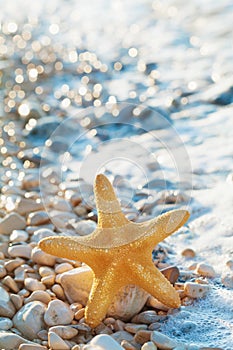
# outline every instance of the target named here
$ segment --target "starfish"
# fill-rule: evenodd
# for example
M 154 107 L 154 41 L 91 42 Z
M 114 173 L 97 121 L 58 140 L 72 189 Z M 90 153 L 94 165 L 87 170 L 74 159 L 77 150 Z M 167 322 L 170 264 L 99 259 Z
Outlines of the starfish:
M 87 236 L 70 237 L 68 236 L 55 236 L 42 239 L 39 243 L 39 247 L 47 253 L 61 257 L 84 262 L 92 268 L 94 276 L 93 283 L 88 302 L 85 311 L 85 322 L 93 328 L 97 326 L 105 316 L 113 298 L 119 289 L 126 285 L 137 285 L 169 307 L 177 309 L 180 305 L 180 300 L 177 291 L 163 275 L 154 265 L 151 255 L 153 249 L 156 245 L 183 225 L 189 219 L 189 212 L 185 210 L 174 210 L 166 213 L 154 219 L 145 222 L 135 223 L 128 220 L 123 213 L 112 186 L 108 179 L 103 174 L 99 174 L 96 178 L 94 190 L 98 215 L 98 224 L 94 232 Z

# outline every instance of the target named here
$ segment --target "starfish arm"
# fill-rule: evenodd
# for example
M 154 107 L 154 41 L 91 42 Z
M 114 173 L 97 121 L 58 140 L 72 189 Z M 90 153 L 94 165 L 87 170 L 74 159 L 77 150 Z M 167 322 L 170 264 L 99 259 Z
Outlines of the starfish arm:
M 185 222 L 189 219 L 190 213 L 186 210 L 173 210 L 161 215 L 157 218 L 153 219 L 146 223 L 145 224 L 150 227 L 151 234 L 147 235 L 146 235 L 145 239 L 149 244 L 152 248 L 153 247 L 158 243 L 162 241 L 167 237 L 184 225 Z
M 91 291 L 87 305 L 85 311 L 85 320 L 87 324 L 94 328 L 100 323 L 105 316 L 107 312 L 108 308 L 112 301 L 118 290 L 122 286 L 121 282 L 117 279 L 113 268 L 109 268 L 107 272 L 100 274 L 98 277 L 95 275 Z
M 134 283 L 141 287 L 161 302 L 167 306 L 172 308 L 176 308 L 180 307 L 180 299 L 178 294 L 175 289 L 159 270 L 150 262 L 145 265 L 134 263 L 132 271 L 132 278 L 134 279 Z
M 94 262 L 92 261 L 96 260 L 95 251 L 94 253 L 93 249 L 84 244 L 81 244 L 77 239 L 73 237 L 59 236 L 53 236 L 42 239 L 39 243 L 39 248 L 45 252 L 49 254 L 64 258 L 67 258 L 71 260 L 75 260 L 84 262 L 90 266 L 93 266 Z

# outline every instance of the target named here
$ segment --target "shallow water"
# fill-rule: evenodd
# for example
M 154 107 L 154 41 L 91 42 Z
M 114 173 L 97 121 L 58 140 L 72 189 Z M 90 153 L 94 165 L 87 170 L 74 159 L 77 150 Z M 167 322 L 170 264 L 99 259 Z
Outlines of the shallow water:
M 232 23 L 233 5 L 231 0 L 225 0 L 220 2 L 195 0 L 190 3 L 182 0 L 160 1 L 58 1 L 13 1 L 1 1 L 0 67 L 1 77 L 1 95 L 4 99 L 1 109 L 1 124 L 5 126 L 0 145 L 9 149 L 25 136 L 28 149 L 34 149 L 34 157 L 44 156 L 44 161 L 62 169 L 60 181 L 73 180 L 81 176 L 91 184 L 96 172 L 103 171 L 113 180 L 115 176 L 123 176 L 126 182 L 124 186 L 117 184 L 118 195 L 129 204 L 137 207 L 138 191 L 149 191 L 148 202 L 156 198 L 158 192 L 167 189 L 177 189 L 183 191 L 193 199 L 187 205 L 192 212 L 189 224 L 168 240 L 174 252 L 171 258 L 171 263 L 186 267 L 193 261 L 186 262 L 180 254 L 183 248 L 191 245 L 197 252 L 197 261 L 203 260 L 212 264 L 219 275 L 213 282 L 213 290 L 208 298 L 184 309 L 189 312 L 187 319 L 195 324 L 188 333 L 182 332 L 183 322 L 179 315 L 170 318 L 163 331 L 180 340 L 199 345 L 221 347 L 227 350 L 233 348 L 232 321 L 232 292 L 221 285 L 221 275 L 227 270 L 226 262 L 233 258 L 232 223 L 233 183 L 230 177 L 232 173 L 233 137 L 233 76 Z M 13 172 L 22 166 L 27 169 L 28 165 L 14 158 L 6 162 L 5 149 L 1 155 L 5 162 L 1 174 L 8 168 Z M 122 106 L 120 102 L 133 103 L 136 107 L 133 113 L 120 111 Z M 143 113 L 137 110 L 138 105 L 152 107 L 154 112 Z M 52 141 L 44 149 L 44 142 L 49 136 Z M 57 157 L 51 151 L 51 144 L 55 144 Z M 54 116 L 53 125 L 45 125 Z M 165 205 L 157 211 L 168 210 Z M 56 128 L 63 119 L 62 128 Z M 11 129 L 18 131 L 13 135 Z M 61 151 L 56 150 L 59 144 Z

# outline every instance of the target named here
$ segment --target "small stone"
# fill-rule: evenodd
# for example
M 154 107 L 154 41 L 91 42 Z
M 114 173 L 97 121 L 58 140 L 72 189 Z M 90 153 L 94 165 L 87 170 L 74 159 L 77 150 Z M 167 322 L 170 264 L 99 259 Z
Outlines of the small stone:
M 22 265 L 22 263 L 23 265 L 25 261 L 23 259 L 17 258 L 16 259 L 7 261 L 4 265 L 6 269 L 8 272 L 12 272 L 14 270 L 18 267 Z
M 54 284 L 51 289 L 52 289 L 53 293 L 54 292 L 58 299 L 65 300 L 66 298 L 62 287 L 58 284 Z
M 44 320 L 43 319 L 46 308 L 46 305 L 42 303 L 39 301 L 34 301 L 24 305 L 16 314 L 13 319 L 14 326 L 23 334 L 28 338 L 31 340 L 37 337 L 37 333 L 43 329 L 45 328 Z
M 13 230 L 12 234 L 10 236 L 10 241 L 13 242 L 26 242 L 29 236 L 27 232 L 23 230 Z
M 19 346 L 19 350 L 47 350 L 47 347 L 37 344 L 22 344 Z
M 17 229 L 19 230 L 23 230 L 26 226 L 26 220 L 16 212 L 12 212 L 4 217 L 0 222 L 0 234 L 4 234 L 8 235 L 12 233 L 12 231 Z
M 0 330 L 8 330 L 13 327 L 13 323 L 10 318 L 2 317 L 0 317 Z
M 66 262 L 68 263 L 62 263 L 56 266 L 55 269 L 55 273 L 59 274 L 69 271 L 73 269 L 73 267 L 70 263 Z
M 149 296 L 149 298 L 147 300 L 147 306 L 152 307 L 159 310 L 164 311 L 168 311 L 169 309 L 170 308 L 160 302 L 155 298 L 153 296 Z
M 22 307 L 23 303 L 23 297 L 17 294 L 11 294 L 10 296 L 10 300 L 11 300 L 16 309 L 17 310 L 18 310 Z
M 56 210 L 66 212 L 70 212 L 72 209 L 71 205 L 70 204 L 70 203 L 63 199 L 59 198 L 55 198 L 52 203 L 53 208 Z
M 53 332 L 60 336 L 62 339 L 66 339 L 66 340 L 70 339 L 74 337 L 78 334 L 78 330 L 70 326 L 54 326 L 49 329 L 50 332 Z
M 16 201 L 16 205 L 15 210 L 18 214 L 23 215 L 27 215 L 32 212 L 38 211 L 43 209 L 43 205 L 41 201 L 39 200 L 35 200 L 37 201 L 30 199 L 21 197 Z
M 23 179 L 22 182 L 22 189 L 27 190 L 38 187 L 39 185 L 39 173 L 35 174 L 31 173 L 33 174 L 26 174 Z
M 17 244 L 9 247 L 8 252 L 8 254 L 12 257 L 19 257 L 23 258 L 30 259 L 32 250 L 32 247 L 29 245 L 25 243 L 21 244 Z
M 79 193 L 75 193 L 70 197 L 70 201 L 73 207 L 75 207 L 79 205 L 82 201 L 82 198 L 80 194 Z
M 48 343 L 51 350 L 70 350 L 70 347 L 60 336 L 53 332 L 49 332 L 48 335 Z
M 132 335 L 129 333 L 125 331 L 118 331 L 114 333 L 110 336 L 120 344 L 122 341 L 123 340 L 132 341 L 134 339 Z
M 46 291 L 40 290 L 35 290 L 37 291 L 33 291 L 33 292 L 29 297 L 24 299 L 24 302 L 25 304 L 33 301 L 39 301 L 45 304 L 47 304 L 51 301 L 51 297 Z
M 192 282 L 186 282 L 184 285 L 184 291 L 185 295 L 190 297 L 193 298 L 201 298 L 205 296 L 208 292 L 210 290 L 210 286 L 205 284 L 200 284 Z
M 87 213 L 87 209 L 83 206 L 76 206 L 73 210 L 77 216 L 82 217 L 84 217 Z
M 144 343 L 141 349 L 142 350 L 156 350 L 158 349 L 156 345 L 151 341 L 148 342 L 145 343 L 145 345 Z
M 192 332 L 197 326 L 197 324 L 191 321 L 184 320 L 182 324 L 181 329 L 182 333 L 186 334 Z
M 178 268 L 175 266 L 170 266 L 172 267 L 168 267 L 161 270 L 160 271 L 170 282 L 170 283 L 174 285 L 178 278 L 180 273 Z
M 28 277 L 28 278 L 25 279 L 24 284 L 27 290 L 31 291 L 34 292 L 32 291 L 42 290 L 42 291 L 46 289 L 45 285 L 41 282 L 36 279 Z
M 177 343 L 176 341 L 161 333 L 156 331 L 153 331 L 151 334 L 151 340 L 159 349 L 164 350 L 170 350 L 174 349 L 177 345 Z
M 49 326 L 61 325 L 65 325 L 71 323 L 73 319 L 74 315 L 74 314 L 67 304 L 62 301 L 58 300 L 51 300 L 49 304 L 44 316 L 45 323 Z
M 138 324 L 130 323 L 128 325 L 127 323 L 125 327 L 124 327 L 126 331 L 130 333 L 135 334 L 140 330 L 145 330 L 147 329 L 147 325 L 142 324 Z
M 16 293 L 20 292 L 19 291 L 19 288 L 17 284 L 11 276 L 6 276 L 2 281 L 2 283 L 6 286 L 12 291 Z
M 148 341 L 150 340 L 151 335 L 151 331 L 145 330 L 140 330 L 135 334 L 134 338 L 135 342 L 140 343 L 138 344 L 143 344 Z
M 0 279 L 4 278 L 7 274 L 7 271 L 3 265 L 0 265 Z
M 93 232 L 96 228 L 97 224 L 94 221 L 90 220 L 81 220 L 83 221 L 79 221 L 75 226 L 75 229 L 78 234 L 82 236 L 88 235 Z
M 0 348 L 6 350 L 14 350 L 19 348 L 20 344 L 24 343 L 27 344 L 31 343 L 31 342 L 27 340 L 16 334 L 9 331 L 0 331 Z
M 35 226 L 39 226 L 47 223 L 51 220 L 50 219 L 48 215 L 47 212 L 43 211 L 39 211 L 31 213 L 28 216 L 28 225 Z
M 41 278 L 41 282 L 48 287 L 52 286 L 54 284 L 55 280 L 55 275 L 48 275 L 50 276 L 46 276 Z
M 41 266 L 39 269 L 39 273 L 41 276 L 42 277 L 53 275 L 55 275 L 55 273 L 53 269 L 49 267 L 45 266 Z
M 50 266 L 54 266 L 57 258 L 52 255 L 46 253 L 41 250 L 40 248 L 36 247 L 32 249 L 31 258 L 32 259 L 34 263 L 41 265 Z
M 5 317 L 12 318 L 14 315 L 16 311 L 16 310 L 13 304 L 10 299 L 10 295 L 8 293 L 4 288 L 0 286 L 0 315 L 1 317 Z
M 186 258 L 194 258 L 196 255 L 193 249 L 189 248 L 187 248 L 183 250 L 181 254 Z
M 124 348 L 118 344 L 118 342 L 113 339 L 112 336 L 102 334 L 95 336 L 90 342 L 88 346 L 91 345 L 92 347 L 87 350 L 95 350 L 124 350 Z M 84 348 L 85 350 L 85 347 Z
M 32 239 L 33 242 L 37 242 L 37 243 L 42 239 L 47 237 L 54 236 L 57 234 L 51 230 L 46 228 L 42 228 L 38 229 L 38 226 L 37 228 L 33 234 Z
M 148 310 L 141 313 L 140 313 L 134 317 L 133 316 L 132 322 L 136 323 L 149 324 L 153 323 L 154 322 L 159 322 L 157 321 L 161 320 L 161 316 L 157 314 L 154 310 Z
M 39 230 L 38 229 L 38 228 L 41 229 L 51 230 L 53 232 L 55 225 L 51 223 L 48 223 L 43 225 L 37 226 L 27 226 L 25 230 L 32 236 L 31 239 L 32 241 L 34 233 Z
M 216 273 L 212 266 L 208 264 L 202 263 L 198 263 L 196 269 L 196 273 L 197 273 L 205 277 L 210 277 L 212 278 L 216 277 Z
M 230 289 L 233 289 L 233 274 L 232 272 L 228 272 L 228 273 L 223 274 L 221 280 L 222 284 L 226 287 Z

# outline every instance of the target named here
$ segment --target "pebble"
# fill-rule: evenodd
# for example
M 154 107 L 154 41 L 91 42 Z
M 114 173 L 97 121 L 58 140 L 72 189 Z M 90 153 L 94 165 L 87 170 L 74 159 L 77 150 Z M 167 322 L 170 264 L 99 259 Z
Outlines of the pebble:
M 41 250 L 40 248 L 36 247 L 34 249 L 33 247 L 31 254 L 31 258 L 33 261 L 35 263 L 39 265 L 52 266 L 54 266 L 56 261 L 56 257 L 52 255 L 46 253 Z
M 124 348 L 116 341 L 111 336 L 103 334 L 101 334 L 96 336 L 95 336 L 86 347 L 86 349 L 84 346 L 84 350 L 124 350 Z M 89 344 L 91 347 L 88 348 Z
M 6 286 L 12 291 L 16 293 L 20 292 L 19 291 L 19 288 L 17 284 L 14 279 L 10 276 L 6 276 L 2 281 L 2 283 Z
M 147 298 L 147 306 L 152 307 L 159 310 L 164 311 L 168 311 L 169 309 L 169 307 L 168 307 L 162 303 L 152 296 L 149 296 L 148 300 Z
M 39 301 L 33 301 L 24 305 L 16 314 L 13 319 L 14 326 L 25 336 L 29 339 L 31 340 L 37 337 L 37 333 L 43 329 L 45 328 L 44 319 L 44 314 L 46 309 L 46 305 Z
M 33 301 L 39 301 L 45 304 L 47 304 L 51 301 L 51 297 L 46 291 L 40 290 L 35 290 L 37 291 L 33 291 L 33 292 L 29 297 L 24 299 L 24 302 L 25 304 Z
M 39 175 L 38 173 L 36 174 L 26 174 L 23 179 L 22 182 L 21 188 L 25 190 L 29 190 L 35 188 L 39 186 Z
M 7 271 L 3 265 L 0 265 L 0 279 L 4 278 L 7 274 Z
M 2 287 L 0 285 L 0 315 L 1 317 L 5 317 L 12 318 L 14 315 L 16 311 L 16 310 L 12 302 L 11 302 L 9 293 Z
M 166 268 L 160 270 L 160 271 L 170 282 L 170 283 L 174 285 L 178 278 L 180 273 L 178 267 L 175 266 L 171 266 Z
M 8 330 L 13 327 L 13 323 L 10 318 L 4 317 L 0 317 L 0 330 Z
M 23 199 L 22 197 L 17 200 L 16 201 L 15 211 L 19 214 L 22 215 L 27 215 L 32 212 L 38 211 L 43 209 L 43 205 L 41 201 L 37 200 L 36 201 L 32 199 L 24 198 Z
M 50 332 L 53 332 L 60 336 L 62 339 L 66 339 L 66 340 L 70 339 L 74 337 L 78 334 L 78 330 L 70 326 L 54 326 L 49 329 Z
M 51 350 L 70 350 L 70 347 L 60 336 L 53 332 L 49 332 L 48 335 L 48 343 Z
M 67 263 L 62 263 L 56 266 L 55 269 L 55 273 L 59 274 L 69 271 L 73 269 L 73 267 L 70 263 L 66 262 Z
M 41 282 L 36 279 L 28 277 L 28 278 L 25 279 L 24 284 L 27 290 L 31 291 L 34 292 L 32 291 L 42 290 L 42 291 L 46 289 L 45 285 Z
M 29 259 L 31 258 L 32 247 L 29 245 L 25 243 L 21 243 L 23 244 L 18 244 L 10 246 L 8 249 L 8 254 L 12 257 L 17 257 Z
M 210 286 L 205 284 L 200 284 L 192 282 L 186 282 L 184 285 L 184 291 L 185 295 L 190 297 L 193 298 L 201 298 L 205 296 L 208 292 L 210 290 Z
M 33 242 L 37 242 L 37 243 L 42 239 L 48 237 L 57 235 L 56 233 L 51 230 L 46 228 L 42 228 L 38 229 L 38 226 L 37 228 L 33 234 L 32 239 Z
M 181 254 L 186 258 L 193 258 L 197 255 L 196 254 L 194 250 L 190 248 L 187 248 L 183 250 Z
M 74 315 L 74 314 L 70 308 L 67 304 L 60 300 L 51 300 L 49 304 L 44 316 L 45 323 L 49 326 L 62 325 L 66 325 L 72 322 Z
M 25 242 L 27 241 L 29 236 L 27 232 L 23 230 L 13 230 L 12 234 L 10 236 L 10 241 L 13 242 Z
M 131 334 L 125 331 L 118 331 L 114 333 L 110 336 L 119 343 L 121 343 L 123 340 L 132 341 L 134 338 Z
M 72 208 L 69 202 L 64 199 L 60 198 L 55 198 L 54 200 L 53 198 L 52 205 L 55 210 L 66 212 L 70 212 L 72 209 Z
M 23 230 L 26 226 L 26 220 L 16 212 L 12 212 L 4 217 L 0 222 L 0 234 L 4 234 L 8 235 L 12 233 L 12 231 L 17 229 L 19 230 Z
M 151 341 L 154 342 L 157 347 L 161 350 L 170 350 L 174 349 L 177 345 L 177 343 L 176 341 L 161 333 L 156 331 L 153 331 L 151 334 Z
M 150 340 L 151 335 L 151 331 L 145 330 L 140 330 L 135 334 L 134 338 L 135 342 L 140 343 L 138 344 L 143 344 L 148 341 Z
M 47 350 L 47 347 L 37 344 L 22 344 L 19 346 L 19 350 Z
M 137 324 L 129 323 L 128 325 L 127 323 L 125 327 L 124 327 L 126 331 L 130 333 L 135 334 L 140 330 L 145 330 L 147 329 L 147 325 L 141 324 Z
M 41 276 L 42 277 L 53 275 L 55 275 L 55 274 L 54 270 L 50 267 L 45 266 L 41 266 L 39 269 L 39 273 Z
M 23 299 L 24 301 L 23 297 L 17 294 L 11 294 L 10 296 L 10 300 L 11 300 L 16 309 L 17 310 L 18 310 L 22 307 L 23 303 Z
M 141 350 L 156 350 L 158 349 L 156 345 L 151 341 L 144 343 L 142 347 L 141 346 Z
M 126 350 L 140 350 L 139 344 L 134 344 L 134 345 L 131 343 L 125 340 L 124 339 L 121 343 L 121 346 Z
M 6 350 L 14 350 L 19 349 L 20 344 L 30 344 L 31 342 L 16 334 L 9 331 L 0 331 L 0 348 Z
M 23 264 L 24 264 L 25 261 L 24 260 L 20 258 L 16 258 L 16 259 L 6 261 L 4 265 L 7 271 L 10 272 L 11 272 Z
M 58 284 L 54 284 L 51 289 L 54 292 L 58 299 L 65 300 L 66 298 L 62 287 Z
M 97 225 L 94 221 L 90 220 L 83 220 L 81 221 L 80 221 L 75 225 L 75 229 L 78 234 L 82 236 L 88 235 L 94 231 L 96 229 Z
M 39 226 L 47 223 L 51 220 L 50 219 L 48 215 L 47 212 L 43 211 L 36 211 L 38 212 L 33 212 L 28 215 L 28 225 L 35 226 Z
M 148 310 L 143 312 L 142 312 L 138 314 L 134 317 L 133 316 L 132 322 L 136 323 L 149 324 L 156 322 L 159 322 L 157 321 L 161 320 L 161 316 L 157 314 L 154 310 Z
M 204 263 L 198 263 L 196 269 L 196 271 L 195 272 L 205 277 L 209 277 L 212 278 L 216 277 L 216 273 L 212 266 L 208 264 Z
M 54 284 L 55 280 L 55 276 L 53 275 L 49 275 L 41 278 L 41 282 L 48 287 L 50 287 Z
M 233 274 L 232 272 L 228 272 L 228 273 L 223 274 L 221 278 L 221 281 L 224 286 L 230 289 L 233 289 Z

